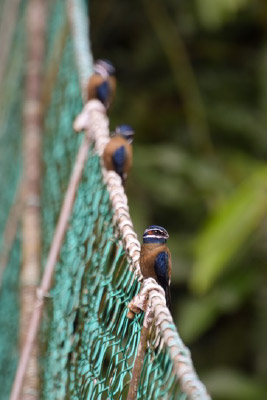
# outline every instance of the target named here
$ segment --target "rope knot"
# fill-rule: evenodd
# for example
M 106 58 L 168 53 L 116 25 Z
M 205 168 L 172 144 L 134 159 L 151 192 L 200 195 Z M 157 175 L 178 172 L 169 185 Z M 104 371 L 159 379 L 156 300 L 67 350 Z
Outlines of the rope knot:
M 98 100 L 94 99 L 87 102 L 84 106 L 81 112 L 75 119 L 73 125 L 74 130 L 78 133 L 79 132 L 84 131 L 88 131 L 90 126 L 91 119 L 91 113 L 95 111 L 105 115 L 106 114 L 106 110 L 103 104 Z
M 144 326 L 148 326 L 151 322 L 151 314 L 152 309 L 151 304 L 151 300 L 155 295 L 159 299 L 162 304 L 166 306 L 166 301 L 164 289 L 158 284 L 154 278 L 146 278 L 143 282 L 140 292 L 134 297 L 128 305 L 129 311 L 127 315 L 128 319 L 133 319 L 135 315 L 141 313 L 139 312 L 144 311 L 146 315 L 145 314 Z
M 41 302 L 43 302 L 45 298 L 51 298 L 51 296 L 49 292 L 45 291 L 40 287 L 39 286 L 36 290 L 36 295 L 37 299 Z

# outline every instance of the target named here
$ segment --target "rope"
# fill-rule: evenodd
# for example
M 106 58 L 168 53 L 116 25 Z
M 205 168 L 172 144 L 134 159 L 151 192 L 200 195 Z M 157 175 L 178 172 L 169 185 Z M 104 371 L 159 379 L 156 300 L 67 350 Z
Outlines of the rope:
M 102 162 L 102 169 L 103 177 L 110 195 L 110 199 L 114 212 L 114 221 L 119 233 L 123 240 L 124 246 L 127 252 L 131 270 L 139 281 L 143 280 L 139 264 L 140 250 L 140 244 L 135 233 L 129 211 L 128 200 L 121 182 L 121 178 L 113 171 L 108 171 L 104 168 Z M 102 110 L 103 107 L 102 103 L 97 100 L 92 100 L 86 103 L 82 111 L 74 122 L 74 130 L 86 130 L 91 138 L 95 143 L 95 149 L 98 155 L 101 157 L 104 151 L 106 145 L 110 139 L 109 125 L 108 120 Z
M 42 70 L 45 57 L 46 19 L 47 10 L 45 2 L 41 0 L 29 0 L 26 9 L 26 62 L 23 109 L 23 145 L 22 149 L 23 159 L 23 179 L 24 193 L 22 217 L 22 262 L 20 276 L 20 328 L 19 337 L 20 345 L 23 346 L 27 334 L 29 322 L 33 312 L 33 307 L 36 296 L 36 290 L 39 284 L 41 275 L 41 245 L 42 239 L 40 205 L 41 183 L 41 164 L 43 119 L 41 103 L 42 82 L 43 78 Z M 32 349 L 27 368 L 24 375 L 23 384 L 20 396 L 21 400 L 29 399 L 34 400 L 38 398 L 39 378 L 39 367 L 38 363 L 39 343 L 35 341 Z
M 157 328 L 158 334 L 168 349 L 169 353 L 174 365 L 174 371 L 181 385 L 182 389 L 188 396 L 190 400 L 209 400 L 210 398 L 205 387 L 198 377 L 193 366 L 189 350 L 183 343 L 179 336 L 171 315 L 166 305 L 166 297 L 162 295 L 160 286 L 155 282 L 157 289 L 150 290 L 148 294 L 149 298 L 149 303 L 154 315 L 154 321 Z M 121 182 L 121 178 L 113 171 L 107 171 L 102 165 L 102 169 L 103 177 L 107 187 L 114 212 L 114 222 L 123 241 L 124 246 L 126 250 L 131 269 L 139 281 L 143 281 L 139 263 L 140 251 L 140 244 L 137 238 L 129 212 L 128 202 Z M 77 130 L 84 129 L 95 143 L 95 150 L 101 158 L 105 147 L 110 137 L 107 117 L 101 110 L 102 104 L 97 100 L 90 100 L 84 107 L 81 113 L 76 119 L 74 125 Z M 84 39 L 80 36 L 75 36 L 75 30 L 73 28 L 75 53 L 79 55 L 77 63 L 85 64 L 87 60 L 81 61 L 84 55 L 85 43 L 78 43 Z M 78 24 L 82 22 L 73 18 L 71 23 Z M 83 48 L 83 53 L 79 53 L 79 48 Z
M 149 303 L 151 308 L 154 312 L 155 320 L 155 324 L 163 341 L 167 347 L 171 358 L 174 364 L 174 372 L 178 378 L 182 389 L 189 397 L 189 399 L 196 400 L 208 400 L 210 397 L 203 383 L 199 379 L 194 368 L 189 350 L 182 341 L 174 324 L 172 317 L 166 305 L 166 299 L 159 290 L 153 288 L 149 293 Z
M 93 70 L 93 61 L 91 56 L 92 52 L 89 51 L 90 47 L 89 38 L 88 32 L 89 32 L 87 11 L 84 0 L 68 0 L 67 3 L 68 11 L 68 15 L 70 20 L 72 32 L 75 39 L 75 55 L 79 78 L 80 80 L 80 85 L 84 101 L 88 100 L 87 99 L 87 86 L 88 80 Z

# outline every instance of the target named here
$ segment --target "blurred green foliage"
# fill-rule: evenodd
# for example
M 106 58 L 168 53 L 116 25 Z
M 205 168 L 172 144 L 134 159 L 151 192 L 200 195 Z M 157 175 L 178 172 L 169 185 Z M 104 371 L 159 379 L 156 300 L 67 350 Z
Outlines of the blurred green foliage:
M 195 0 L 196 4 L 197 13 L 200 20 L 204 27 L 212 29 L 220 27 L 227 21 L 236 17 L 236 13 L 246 5 L 251 0 L 215 0 L 217 1 L 209 0 Z
M 134 145 L 134 166 L 127 183 L 131 213 L 139 238 L 147 225 L 153 223 L 163 225 L 170 233 L 169 246 L 172 252 L 173 264 L 172 292 L 174 317 L 183 340 L 190 346 L 195 365 L 215 400 L 261 400 L 266 397 L 267 357 L 267 213 L 267 28 L 267 0 L 140 0 L 136 2 L 121 0 L 90 0 L 91 37 L 94 56 L 110 58 L 117 67 L 118 89 L 116 100 L 110 112 L 112 130 L 118 123 L 129 123 L 137 130 Z

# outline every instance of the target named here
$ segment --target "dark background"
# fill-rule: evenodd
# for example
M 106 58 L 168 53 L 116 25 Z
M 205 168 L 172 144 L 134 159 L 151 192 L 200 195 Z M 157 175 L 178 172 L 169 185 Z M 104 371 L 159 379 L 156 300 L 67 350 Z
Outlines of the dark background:
M 122 123 L 132 124 L 136 132 L 134 144 L 134 165 L 127 183 L 131 215 L 140 239 L 143 231 L 150 223 L 164 226 L 170 233 L 169 245 L 173 259 L 172 293 L 174 318 L 183 341 L 189 346 L 196 369 L 215 400 L 262 400 L 266 398 L 267 384 L 267 272 L 266 267 L 267 245 L 267 167 L 266 163 L 267 147 L 267 2 L 263 0 L 101 0 L 91 0 L 89 4 L 90 12 L 92 49 L 95 58 L 109 58 L 117 67 L 118 87 L 115 103 L 110 111 L 111 129 Z

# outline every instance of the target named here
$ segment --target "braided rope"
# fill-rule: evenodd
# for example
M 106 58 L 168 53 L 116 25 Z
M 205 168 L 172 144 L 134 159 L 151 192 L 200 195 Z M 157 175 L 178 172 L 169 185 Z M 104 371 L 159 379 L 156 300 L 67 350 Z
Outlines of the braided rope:
M 179 381 L 183 391 L 192 400 L 209 400 L 210 398 L 204 385 L 199 379 L 193 366 L 189 349 L 185 346 L 180 337 L 175 326 L 171 315 L 166 305 L 166 299 L 162 292 L 161 287 L 154 281 L 152 286 L 147 286 L 147 293 L 149 300 L 149 306 L 153 312 L 154 316 L 154 322 L 157 330 L 157 334 L 161 339 L 168 349 L 170 357 L 174 365 L 174 371 Z M 124 246 L 126 250 L 131 269 L 139 281 L 143 281 L 139 263 L 140 253 L 140 244 L 135 233 L 129 211 L 127 196 L 125 194 L 121 179 L 115 172 L 106 170 L 102 165 L 102 169 L 103 177 L 107 187 L 114 212 L 114 223 L 118 230 L 119 234 L 122 238 Z M 104 149 L 110 138 L 109 123 L 106 113 L 105 107 L 97 100 L 92 100 L 85 104 L 83 111 L 78 117 L 81 122 L 78 130 L 84 129 L 86 133 L 95 143 L 95 150 L 100 157 L 103 155 Z M 77 56 L 76 62 L 79 71 L 83 71 L 88 59 L 88 54 L 89 46 L 87 38 L 87 33 L 83 38 L 82 34 L 76 35 L 78 25 L 81 29 L 81 26 L 85 21 L 80 12 L 76 12 L 72 17 L 71 22 L 75 26 L 72 28 L 75 51 Z M 79 7 L 79 1 L 69 0 L 70 7 Z M 81 86 L 86 85 L 83 74 L 80 78 Z M 87 29 L 82 28 L 80 32 L 87 32 Z M 91 68 L 91 64 L 88 63 L 88 72 Z
M 89 29 L 88 22 L 87 11 L 84 0 L 68 0 L 67 2 L 68 14 L 70 21 L 73 36 L 75 39 L 75 54 L 79 75 L 80 83 L 83 99 L 86 100 L 87 96 L 87 87 L 88 79 L 93 70 L 93 62 L 90 49 L 89 37 L 88 33 Z

